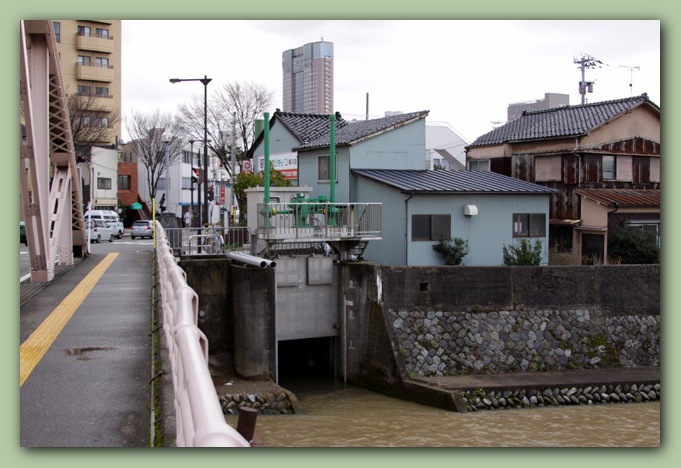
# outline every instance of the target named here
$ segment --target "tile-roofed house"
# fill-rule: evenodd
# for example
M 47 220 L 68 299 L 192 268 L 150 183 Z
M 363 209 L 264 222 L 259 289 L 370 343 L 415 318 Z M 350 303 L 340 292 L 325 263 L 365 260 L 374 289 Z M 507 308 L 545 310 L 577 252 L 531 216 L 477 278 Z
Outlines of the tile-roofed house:
M 308 143 L 318 137 L 319 135 L 328 134 L 329 130 L 329 115 L 323 114 L 304 114 L 285 112 L 278 110 L 273 114 L 273 119 L 277 119 L 297 137 L 302 144 Z M 338 111 L 336 114 L 336 128 L 339 129 L 347 125 L 347 123 Z M 272 120 L 271 125 L 275 124 Z
M 550 213 L 551 223 L 550 242 L 553 249 L 575 253 L 575 258 L 581 258 L 582 238 L 590 238 L 591 234 L 603 237 L 605 234 L 586 233 L 584 229 L 575 229 L 582 223 L 581 196 L 576 193 L 576 189 L 660 190 L 660 107 L 651 101 L 646 94 L 622 99 L 525 112 L 518 118 L 479 137 L 467 147 L 467 164 L 469 169 L 495 172 L 556 189 L 558 193 L 552 197 Z
M 400 126 L 406 125 L 417 120 L 424 119 L 428 115 L 429 111 L 419 111 L 410 113 L 387 116 L 382 118 L 367 120 L 350 122 L 344 125 L 337 125 L 336 129 L 335 140 L 336 146 L 345 146 L 357 143 L 365 139 L 376 136 L 382 133 L 390 131 Z M 316 138 L 306 142 L 292 149 L 303 150 L 324 147 L 330 146 L 330 132 L 327 132 L 319 134 Z
M 315 139 L 322 134 L 328 134 L 330 130 L 330 119 L 328 114 L 318 114 L 283 112 L 277 109 L 271 117 L 269 122 L 270 144 L 270 154 L 272 165 L 289 179 L 298 180 L 296 155 L 292 148 Z M 264 155 L 264 132 L 259 133 L 243 159 L 252 159 L 257 171 L 262 170 Z M 336 128 L 343 128 L 347 123 L 337 111 L 336 115 Z
M 491 172 L 371 169 L 353 169 L 352 173 L 355 178 L 354 189 L 356 201 L 376 200 L 382 203 L 382 241 L 370 243 L 363 255 L 366 260 L 388 265 L 437 265 L 445 263 L 433 249 L 442 236 L 449 238 L 460 238 L 468 242 L 469 253 L 464 259 L 464 266 L 497 266 L 503 264 L 503 247 L 524 238 L 532 242 L 541 241 L 544 263 L 548 263 L 548 222 L 549 198 L 556 190 Z
M 651 106 L 659 112 L 659 108 L 644 95 L 616 100 L 569 106 L 533 111 L 524 111 L 520 117 L 477 138 L 469 147 L 501 144 L 508 142 L 513 142 L 582 136 L 587 134 L 625 113 L 631 112 L 635 107 L 644 106 Z

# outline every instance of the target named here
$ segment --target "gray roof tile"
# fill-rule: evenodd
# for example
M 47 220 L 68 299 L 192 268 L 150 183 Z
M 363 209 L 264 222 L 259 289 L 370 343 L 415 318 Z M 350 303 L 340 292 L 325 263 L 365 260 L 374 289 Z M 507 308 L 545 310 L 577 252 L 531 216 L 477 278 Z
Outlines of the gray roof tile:
M 393 187 L 407 193 L 487 193 L 491 194 L 506 193 L 541 194 L 550 194 L 557 193 L 556 190 L 492 172 L 474 171 L 449 171 L 415 170 L 365 169 L 353 169 L 353 173 Z
M 425 118 L 429 114 L 429 110 L 396 115 L 376 119 L 350 122 L 343 126 L 337 126 L 336 131 L 336 146 L 348 145 L 419 119 Z M 330 131 L 319 134 L 316 138 L 292 149 L 296 150 L 325 147 L 330 145 Z
M 520 117 L 477 138 L 469 147 L 503 144 L 509 142 L 557 138 L 584 135 L 622 114 L 640 105 L 647 104 L 652 106 L 659 111 L 659 107 L 650 101 L 646 94 L 638 96 L 616 100 L 553 108 L 545 110 L 525 111 Z
M 328 134 L 330 130 L 329 123 L 329 115 L 325 114 L 304 114 L 284 112 L 277 110 L 273 117 L 277 119 L 295 136 L 304 144 L 316 138 L 322 134 Z M 340 113 L 336 113 L 336 129 L 342 128 L 348 124 L 342 117 Z

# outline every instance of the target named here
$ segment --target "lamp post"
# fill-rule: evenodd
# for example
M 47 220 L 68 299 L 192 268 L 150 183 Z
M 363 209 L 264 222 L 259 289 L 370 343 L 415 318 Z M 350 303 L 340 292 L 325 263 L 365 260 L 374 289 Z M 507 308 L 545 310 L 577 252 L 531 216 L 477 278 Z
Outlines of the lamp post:
M 166 131 L 162 135 L 162 139 L 164 146 L 164 159 L 166 182 L 166 187 L 165 189 L 168 206 L 168 210 L 170 213 L 171 199 L 170 189 L 171 185 L 170 165 L 169 156 L 169 148 L 170 142 L 172 138 L 172 134 Z
M 203 219 L 208 219 L 207 204 L 207 192 L 208 182 L 207 178 L 208 158 L 207 120 L 207 86 L 213 80 L 204 75 L 204 78 L 192 79 L 187 79 L 171 78 L 169 81 L 174 84 L 179 82 L 188 81 L 200 81 L 204 86 L 204 162 L 203 166 L 204 166 L 203 184 L 205 208 L 200 206 L 199 207 L 202 213 L 204 213 Z
M 193 194 L 194 190 L 194 184 L 193 180 L 194 172 L 194 160 L 193 145 L 196 141 L 192 139 L 189 140 L 190 146 L 190 153 L 191 169 L 192 173 L 190 176 L 190 210 L 192 214 L 191 222 L 189 227 L 193 227 L 194 225 L 193 211 L 194 207 L 194 198 Z

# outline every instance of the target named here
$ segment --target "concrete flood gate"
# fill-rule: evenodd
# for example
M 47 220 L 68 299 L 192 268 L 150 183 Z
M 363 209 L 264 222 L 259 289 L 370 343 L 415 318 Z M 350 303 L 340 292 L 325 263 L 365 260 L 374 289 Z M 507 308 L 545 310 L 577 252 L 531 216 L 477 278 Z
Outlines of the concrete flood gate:
M 339 344 L 340 326 L 338 282 L 340 266 L 336 255 L 293 255 L 276 258 L 276 268 L 260 268 L 242 265 L 224 258 L 182 259 L 179 264 L 187 274 L 187 282 L 199 295 L 199 326 L 209 340 L 209 354 L 224 356 L 232 362 L 227 363 L 239 376 L 249 379 L 268 378 L 278 382 L 281 377 L 319 375 L 338 376 L 340 369 Z

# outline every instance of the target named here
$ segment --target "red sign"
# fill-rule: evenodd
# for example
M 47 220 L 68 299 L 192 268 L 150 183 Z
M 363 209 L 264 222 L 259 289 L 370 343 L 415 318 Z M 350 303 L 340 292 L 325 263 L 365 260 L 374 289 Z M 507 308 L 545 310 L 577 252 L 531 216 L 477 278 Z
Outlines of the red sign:
M 226 204 L 225 203 L 225 185 L 223 184 L 220 185 L 219 196 L 219 203 L 222 205 Z

